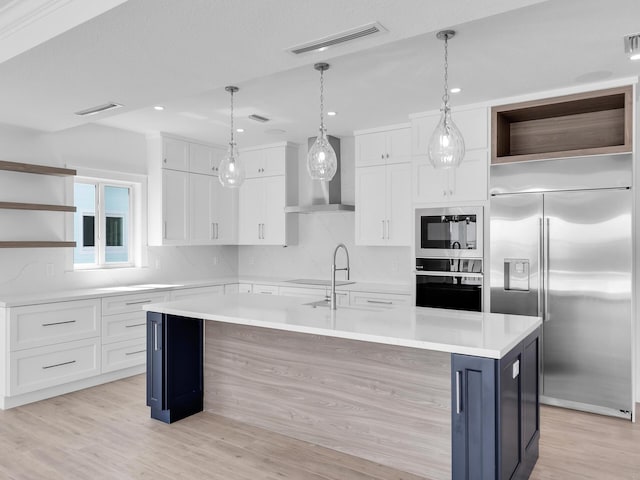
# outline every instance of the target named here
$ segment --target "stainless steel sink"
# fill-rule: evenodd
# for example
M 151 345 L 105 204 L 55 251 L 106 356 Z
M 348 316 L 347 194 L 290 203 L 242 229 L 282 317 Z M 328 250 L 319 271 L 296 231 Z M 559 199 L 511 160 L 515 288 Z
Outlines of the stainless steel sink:
M 285 281 L 289 283 L 300 284 L 312 285 L 325 286 L 331 286 L 331 280 L 315 279 L 294 279 Z M 355 283 L 354 281 L 336 281 L 336 286 L 340 286 L 347 285 Z

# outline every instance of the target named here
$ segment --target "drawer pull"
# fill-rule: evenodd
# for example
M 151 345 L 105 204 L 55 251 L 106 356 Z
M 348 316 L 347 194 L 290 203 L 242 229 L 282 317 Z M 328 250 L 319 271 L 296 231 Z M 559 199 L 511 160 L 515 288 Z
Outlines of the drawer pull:
M 129 306 L 130 305 L 135 305 L 142 304 L 151 303 L 152 300 L 148 299 L 146 300 L 130 302 L 126 302 L 125 305 Z
M 76 323 L 76 320 L 68 320 L 70 321 L 65 321 L 57 322 L 42 324 L 43 327 L 54 326 L 58 325 L 67 324 Z
M 126 357 L 127 356 L 142 353 L 146 352 L 146 350 L 144 349 L 142 350 L 141 350 L 130 352 L 125 352 Z
M 45 366 L 42 367 L 42 369 L 48 369 L 56 367 L 58 367 L 71 364 L 76 363 L 76 360 L 71 360 L 73 361 L 69 361 L 57 364 Z
M 377 304 L 392 305 L 393 303 L 393 301 L 389 301 L 373 300 L 367 299 L 367 303 Z
M 145 323 L 138 323 L 140 324 L 125 325 L 125 328 L 132 328 L 141 326 L 145 326 L 147 324 Z

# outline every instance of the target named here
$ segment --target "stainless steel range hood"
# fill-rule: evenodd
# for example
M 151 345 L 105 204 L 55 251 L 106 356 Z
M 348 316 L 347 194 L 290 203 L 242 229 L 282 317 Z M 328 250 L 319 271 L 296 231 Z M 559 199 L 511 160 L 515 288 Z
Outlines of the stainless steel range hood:
M 296 206 L 285 207 L 285 213 L 303 213 L 328 212 L 351 212 L 355 210 L 355 206 L 341 203 L 341 168 L 340 139 L 328 135 L 328 139 L 335 151 L 338 165 L 337 171 L 333 179 L 329 182 L 324 182 L 311 179 L 307 173 L 306 168 L 302 168 L 302 173 L 299 177 L 299 194 L 300 204 Z M 317 138 L 313 137 L 308 139 L 308 149 L 312 146 Z

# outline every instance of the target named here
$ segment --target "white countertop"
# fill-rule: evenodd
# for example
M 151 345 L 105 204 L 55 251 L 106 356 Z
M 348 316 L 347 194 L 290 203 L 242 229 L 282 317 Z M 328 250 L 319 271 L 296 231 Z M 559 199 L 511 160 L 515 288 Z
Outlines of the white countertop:
M 239 283 L 265 284 L 279 286 L 310 288 L 324 288 L 321 286 L 308 284 L 292 283 L 287 281 L 288 279 L 273 277 L 221 277 L 209 279 L 193 280 L 179 280 L 168 282 L 149 283 L 137 285 L 106 286 L 87 289 L 82 289 L 51 291 L 23 294 L 8 294 L 0 296 L 0 307 L 11 307 L 94 298 L 137 293 L 170 291 L 182 288 L 191 288 Z M 402 294 L 410 295 L 412 291 L 411 286 L 407 284 L 389 284 L 371 283 L 357 281 L 351 284 L 337 287 L 337 291 L 353 291 L 383 293 Z
M 305 304 L 308 300 L 292 297 L 238 294 L 202 299 L 190 299 L 179 301 L 145 305 L 145 310 L 207 320 L 342 338 L 423 349 L 478 356 L 497 359 L 501 358 L 541 324 L 540 317 L 523 316 L 414 307 L 401 307 L 381 309 L 339 306 L 335 312 L 326 307 L 314 308 Z

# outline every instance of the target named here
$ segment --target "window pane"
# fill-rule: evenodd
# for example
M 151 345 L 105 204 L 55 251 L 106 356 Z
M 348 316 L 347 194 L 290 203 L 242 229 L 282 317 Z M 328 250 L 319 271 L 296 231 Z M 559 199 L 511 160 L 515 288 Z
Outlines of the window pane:
M 105 186 L 104 190 L 105 202 L 105 210 L 106 242 L 105 259 L 106 263 L 114 263 L 129 262 L 129 241 L 130 221 L 129 217 L 130 207 L 130 189 L 127 187 Z
M 95 243 L 95 217 L 96 195 L 96 186 L 93 184 L 81 183 L 74 183 L 74 200 L 77 210 L 74 216 L 74 239 L 76 242 L 76 246 L 74 250 L 74 264 L 95 264 L 97 261 Z

